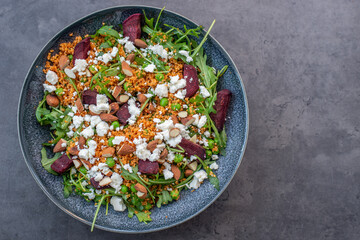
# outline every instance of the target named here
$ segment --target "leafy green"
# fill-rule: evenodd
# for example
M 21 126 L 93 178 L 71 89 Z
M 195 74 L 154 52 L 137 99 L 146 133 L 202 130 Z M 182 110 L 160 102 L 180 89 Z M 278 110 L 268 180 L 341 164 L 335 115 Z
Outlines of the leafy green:
M 210 113 L 217 113 L 213 107 L 216 100 L 217 94 L 216 88 L 218 80 L 225 72 L 227 68 L 227 65 L 220 71 L 215 75 L 214 69 L 206 64 L 207 56 L 201 48 L 195 58 L 195 64 L 200 70 L 199 78 L 204 85 L 210 93 L 210 97 L 206 98 L 204 102 L 199 103 L 204 107 L 200 110 L 202 114 L 206 115 L 209 131 L 215 133 L 215 139 L 218 139 L 220 152 L 224 150 L 226 146 L 226 134 L 225 132 L 221 134 L 218 131 L 214 123 L 210 117 Z
M 73 87 L 77 93 L 78 97 L 81 98 L 80 92 L 78 90 L 75 83 L 74 82 L 71 78 L 67 77 L 65 77 L 66 81 L 67 79 Z
M 155 202 L 155 198 L 149 189 L 146 185 L 150 185 L 147 182 L 142 180 L 138 174 L 137 176 L 138 168 L 137 166 L 136 166 L 132 168 L 133 170 L 133 172 L 131 173 L 127 170 L 122 167 L 122 172 L 121 174 L 124 179 L 129 180 L 134 180 L 138 182 L 144 186 L 147 190 L 148 193 L 154 202 Z
M 106 25 L 102 27 L 96 32 L 96 34 L 91 36 L 92 38 L 98 35 L 98 34 L 104 36 L 112 36 L 118 39 L 120 38 L 120 36 L 118 32 L 116 30 L 112 29 L 114 27 L 112 26 L 108 26 Z
M 168 203 L 173 201 L 172 197 L 171 196 L 168 191 L 164 190 L 163 190 L 159 196 L 158 194 L 158 200 L 156 204 L 159 209 L 162 206 L 160 205 L 164 205 L 168 204 Z
M 220 190 L 219 183 L 219 179 L 216 177 L 209 175 L 208 177 L 211 184 L 215 186 L 214 187 L 219 191 Z
M 103 195 L 100 200 L 98 204 L 97 209 L 94 216 L 91 228 L 91 232 L 93 231 L 95 224 L 98 213 L 103 202 L 105 198 L 109 196 L 110 195 Z
M 146 223 L 152 221 L 151 216 L 150 218 L 151 213 L 150 211 L 146 212 L 140 211 L 136 213 L 135 211 L 135 214 L 137 217 L 139 221 L 139 222 L 143 222 Z
M 194 50 L 191 56 L 191 57 L 195 57 L 200 50 L 202 46 L 205 42 L 206 41 L 209 34 L 216 21 L 215 18 L 214 20 L 206 33 L 204 37 L 200 43 Z
M 113 47 L 107 42 L 103 42 L 100 46 L 99 48 L 101 49 Z
M 154 29 L 156 31 L 158 26 L 161 15 L 165 8 L 166 7 L 163 7 L 160 12 L 157 18 L 157 19 Z
M 63 177 L 64 188 L 63 191 L 64 198 L 68 198 L 73 190 L 72 187 L 72 183 L 71 185 L 70 180 L 66 174 L 64 174 Z
M 41 159 L 41 163 L 45 170 L 54 175 L 58 175 L 58 173 L 53 170 L 52 170 L 51 166 L 61 155 L 61 153 L 56 153 L 52 158 L 48 158 L 47 156 L 46 149 L 43 147 L 41 151 L 42 158 Z
M 217 177 L 213 174 L 209 166 L 199 157 L 195 155 L 202 165 L 207 174 L 208 178 L 209 178 L 209 182 L 219 191 L 220 189 L 219 185 L 219 181 Z
M 144 20 L 145 18 L 145 22 L 152 30 L 154 28 L 153 24 L 154 20 L 154 18 L 148 19 L 146 14 L 145 11 L 146 10 L 143 10 Z

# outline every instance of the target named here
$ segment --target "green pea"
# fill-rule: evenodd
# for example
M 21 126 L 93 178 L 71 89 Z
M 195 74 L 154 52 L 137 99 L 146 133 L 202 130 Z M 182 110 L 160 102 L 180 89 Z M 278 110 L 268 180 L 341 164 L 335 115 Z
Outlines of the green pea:
M 135 184 L 132 184 L 130 188 L 131 191 L 135 193 L 138 191 L 135 189 Z
M 162 98 L 160 101 L 160 105 L 164 107 L 168 105 L 168 101 L 169 102 L 167 98 Z
M 63 92 L 63 88 L 59 88 L 55 90 L 56 95 L 58 95 L 58 96 L 62 94 Z
M 209 149 L 210 149 L 214 148 L 215 142 L 214 140 L 210 139 L 208 141 L 208 145 Z
M 170 66 L 165 66 L 165 69 L 168 70 L 170 69 Z
M 159 73 L 155 75 L 155 77 L 158 81 L 162 81 L 164 79 L 164 75 L 161 73 Z
M 212 151 L 210 150 L 206 150 L 206 156 L 208 157 L 212 156 Z
M 171 109 L 175 111 L 179 111 L 181 108 L 181 106 L 178 102 L 177 104 L 173 104 L 171 105 Z
M 106 158 L 106 164 L 111 168 L 115 166 L 115 159 L 114 161 L 113 157 L 110 157 Z
M 148 202 L 145 206 L 145 210 L 150 210 L 152 207 L 153 206 L 149 203 Z
M 108 145 L 112 147 L 113 146 L 114 146 L 113 142 L 112 142 L 114 139 L 114 137 L 112 137 L 108 139 Z
M 172 199 L 177 200 L 179 197 L 179 190 L 177 189 L 173 190 L 170 192 L 170 194 L 172 198 Z
M 112 125 L 114 129 L 115 129 L 120 127 L 120 123 L 118 121 L 114 121 L 113 123 L 112 121 L 111 127 Z
M 121 188 L 121 192 L 123 193 L 127 193 L 128 191 L 128 187 L 126 185 L 122 185 Z
M 94 74 L 97 72 L 95 65 L 90 65 L 92 66 L 88 66 L 90 67 L 88 68 L 91 73 Z
M 176 163 L 180 163 L 183 159 L 184 158 L 183 155 L 179 154 L 175 154 L 174 162 Z
M 73 57 L 74 56 L 70 54 L 69 56 L 68 54 L 68 58 L 70 62 L 72 61 Z

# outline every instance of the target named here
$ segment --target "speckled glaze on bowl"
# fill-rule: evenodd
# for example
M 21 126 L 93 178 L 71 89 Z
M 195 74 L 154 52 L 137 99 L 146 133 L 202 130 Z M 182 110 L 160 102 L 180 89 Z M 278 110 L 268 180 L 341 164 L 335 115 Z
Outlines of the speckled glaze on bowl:
M 203 46 L 208 57 L 208 64 L 220 70 L 225 64 L 230 66 L 218 85 L 218 89 L 226 88 L 232 91 L 233 95 L 226 124 L 228 143 L 225 156 L 221 156 L 218 162 L 220 168 L 216 172 L 220 182 L 220 191 L 218 191 L 207 181 L 195 192 L 183 191 L 179 200 L 161 208 L 153 208 L 151 217 L 153 221 L 147 224 L 139 223 L 136 217 L 129 219 L 126 212 L 115 212 L 110 206 L 109 214 L 105 217 L 105 208 L 101 208 L 96 223 L 97 228 L 109 231 L 124 233 L 142 233 L 162 230 L 179 224 L 186 221 L 200 213 L 216 200 L 225 189 L 235 174 L 241 162 L 245 150 L 248 132 L 248 106 L 244 87 L 239 73 L 232 59 L 215 39 L 211 35 Z M 32 175 L 43 191 L 57 206 L 70 215 L 86 224 L 91 225 L 95 210 L 93 202 L 88 203 L 83 198 L 73 195 L 66 199 L 63 196 L 63 189 L 62 178 L 49 174 L 42 167 L 40 162 L 41 158 L 40 150 L 43 142 L 50 140 L 49 129 L 38 124 L 35 117 L 35 110 L 38 103 L 43 97 L 43 84 L 45 77 L 42 71 L 45 64 L 47 54 L 50 49 L 58 50 L 59 43 L 70 41 L 74 37 L 69 37 L 69 33 L 74 33 L 75 36 L 95 33 L 97 29 L 101 27 L 103 22 L 110 25 L 117 25 L 132 14 L 142 12 L 143 8 L 148 16 L 153 17 L 158 15 L 161 9 L 144 6 L 122 6 L 105 9 L 91 14 L 69 25 L 52 38 L 41 51 L 32 65 L 25 79 L 20 97 L 18 109 L 18 129 L 19 139 L 25 161 Z M 194 28 L 198 25 L 188 19 L 166 9 L 161 16 L 161 24 L 165 23 L 181 28 L 184 24 L 190 28 Z

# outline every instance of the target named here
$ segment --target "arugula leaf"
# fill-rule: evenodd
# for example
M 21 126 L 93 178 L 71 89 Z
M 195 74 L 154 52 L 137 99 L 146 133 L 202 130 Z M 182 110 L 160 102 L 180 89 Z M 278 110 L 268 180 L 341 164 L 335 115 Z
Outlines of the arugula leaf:
M 65 77 L 66 81 L 67 79 L 73 87 L 77 93 L 78 97 L 81 98 L 80 92 L 78 90 L 75 83 L 71 78 L 67 77 Z
M 116 75 L 120 74 L 120 69 L 116 68 L 110 68 L 112 69 L 108 69 L 105 71 L 105 75 L 104 75 L 105 77 L 112 76 L 118 76 Z
M 220 190 L 219 183 L 219 179 L 216 177 L 214 177 L 210 175 L 207 177 L 209 177 L 209 181 L 213 186 L 214 184 L 214 186 L 218 191 Z
M 154 29 L 156 31 L 158 26 L 161 15 L 165 8 L 165 5 L 161 10 L 157 18 L 157 19 Z
M 159 198 L 156 205 L 157 205 L 158 208 L 160 208 L 162 204 L 163 205 L 169 204 L 168 203 L 173 201 L 173 200 L 168 191 L 164 190 L 163 190 L 160 196 L 159 194 L 158 197 Z
M 135 210 L 134 208 L 129 206 L 130 205 L 127 205 L 128 213 L 128 217 L 131 218 L 134 216 Z
M 53 156 L 54 157 L 49 159 L 47 156 L 46 149 L 43 147 L 41 151 L 42 159 L 41 158 L 41 163 L 45 170 L 54 175 L 59 175 L 53 170 L 52 170 L 51 166 L 61 155 L 61 153 L 57 153 Z
M 154 20 L 154 18 L 152 18 L 148 19 L 146 15 L 145 10 L 143 10 L 144 19 L 146 24 L 152 29 L 154 28 L 153 24 Z
M 135 211 L 135 214 L 137 217 L 139 221 L 139 222 L 143 222 L 146 223 L 152 221 L 151 217 L 150 216 L 151 212 L 150 211 L 148 212 L 143 212 L 141 211 L 137 213 Z
M 208 176 L 210 184 L 211 183 L 219 192 L 220 188 L 219 185 L 219 181 L 217 177 L 214 175 L 213 177 L 213 174 L 209 166 L 199 157 L 195 155 L 198 159 L 202 165 Z
M 200 102 L 201 104 L 205 99 L 200 95 L 196 95 L 196 97 L 192 97 L 189 101 L 192 103 L 195 103 L 197 106 Z
M 99 48 L 102 49 L 107 48 L 111 48 L 112 46 L 107 42 L 103 42 L 100 46 Z
M 194 50 L 191 56 L 191 57 L 195 57 L 200 50 L 202 46 L 205 42 L 207 39 L 207 37 L 209 34 L 216 21 L 215 18 L 214 20 L 206 33 L 204 37 L 200 43 Z
M 63 192 L 64 198 L 68 198 L 73 190 L 72 187 L 71 182 L 70 184 L 70 179 L 65 175 L 63 175 L 63 181 L 64 187 Z
M 46 115 L 50 113 L 51 112 L 47 109 L 46 108 L 45 104 L 46 100 L 46 95 L 47 97 L 48 93 L 45 93 L 43 98 L 39 104 L 36 110 L 36 113 L 35 114 L 38 122 L 42 125 L 43 125 L 43 120 L 45 120 L 41 117 L 44 115 Z
M 118 39 L 120 39 L 120 35 L 119 34 L 116 30 L 112 29 L 114 27 L 112 26 L 108 26 L 106 25 L 102 27 L 95 33 L 102 35 L 103 36 L 112 36 Z
M 134 213 L 138 219 L 139 222 L 143 222 L 146 223 L 152 221 L 151 216 L 150 218 L 151 213 L 150 211 L 146 212 L 140 211 L 135 210 L 125 198 L 122 194 L 125 205 L 126 204 L 128 211 L 128 217 L 131 218 L 134 216 Z

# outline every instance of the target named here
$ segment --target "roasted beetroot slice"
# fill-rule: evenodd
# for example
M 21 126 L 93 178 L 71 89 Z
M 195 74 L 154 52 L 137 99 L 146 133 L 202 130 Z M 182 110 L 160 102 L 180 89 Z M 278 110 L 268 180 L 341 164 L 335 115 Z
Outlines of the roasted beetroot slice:
M 140 39 L 141 37 L 141 24 L 142 14 L 138 13 L 130 16 L 123 22 L 123 31 L 124 37 L 129 37 L 129 40 L 133 42 L 134 42 L 135 39 Z
M 183 138 L 179 144 L 179 146 L 183 148 L 185 151 L 185 155 L 188 156 L 188 157 L 197 155 L 199 157 L 204 160 L 206 157 L 206 152 L 204 148 L 199 145 L 192 142 Z
M 65 172 L 73 165 L 73 162 L 65 153 L 57 159 L 51 166 L 52 170 L 60 174 L 63 174 Z
M 97 189 L 105 189 L 111 187 L 108 185 L 104 186 L 100 186 L 99 183 L 100 182 L 98 182 L 93 178 L 90 179 L 91 185 Z
M 146 160 L 139 160 L 138 165 L 138 171 L 145 174 L 157 174 L 159 170 L 159 164 L 157 162 L 153 162 Z
M 184 67 L 183 76 L 184 74 L 184 79 L 186 80 L 186 84 L 185 89 L 186 89 L 186 93 L 185 97 L 192 97 L 198 91 L 199 87 L 199 83 L 198 76 L 196 68 L 191 65 L 185 64 Z
M 88 52 L 90 49 L 90 37 L 88 37 L 84 39 L 77 44 L 74 49 L 73 59 L 73 63 L 75 63 L 75 60 L 78 59 L 86 59 L 88 56 Z
M 96 90 L 92 90 L 88 89 L 89 90 L 85 90 L 82 95 L 82 103 L 85 104 L 95 104 L 95 106 L 97 102 L 96 100 L 98 92 Z
M 217 93 L 217 98 L 214 104 L 214 108 L 216 111 L 216 113 L 211 113 L 210 116 L 219 132 L 221 132 L 224 126 L 227 112 L 230 102 L 232 94 L 230 90 L 226 89 L 223 89 Z
M 130 114 L 128 109 L 129 105 L 126 103 L 127 104 L 123 104 L 116 113 L 116 115 L 119 120 L 119 121 L 122 125 L 126 125 L 127 121 L 131 116 L 131 114 Z

